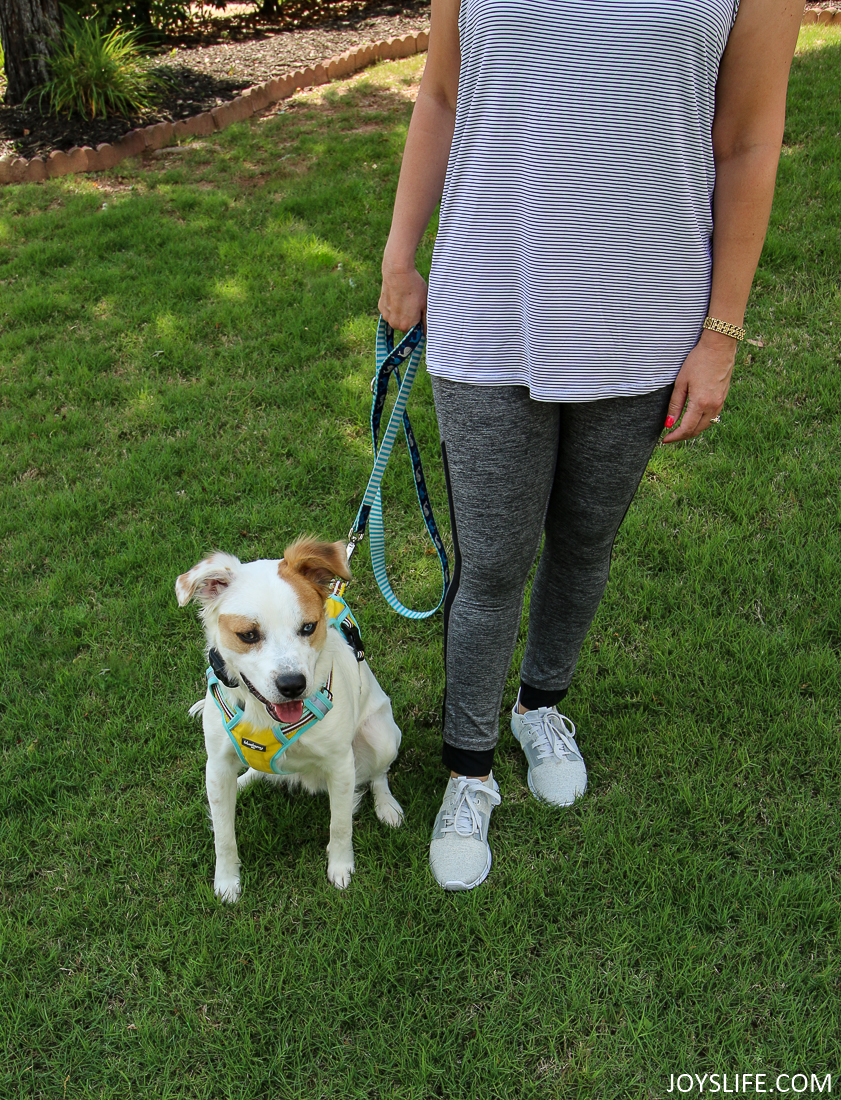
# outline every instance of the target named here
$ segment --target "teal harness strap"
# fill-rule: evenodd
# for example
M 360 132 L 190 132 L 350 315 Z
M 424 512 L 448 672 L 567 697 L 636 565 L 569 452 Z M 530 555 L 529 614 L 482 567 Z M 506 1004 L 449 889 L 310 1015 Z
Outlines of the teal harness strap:
M 293 740 L 317 721 L 322 719 L 333 707 L 331 687 L 332 681 L 332 669 L 327 684 L 305 700 L 303 705 L 313 715 L 313 719 L 294 735 Z
M 268 762 L 272 773 L 280 775 L 295 774 L 283 771 L 279 766 L 278 760 L 301 735 L 326 716 L 333 706 L 331 689 L 332 681 L 332 668 L 327 683 L 303 702 L 304 712 L 309 711 L 310 717 L 305 719 L 303 713 L 301 719 L 295 723 L 273 725 L 269 727 L 279 746 Z M 230 703 L 212 667 L 206 669 L 206 676 L 209 690 L 223 718 L 224 726 L 241 762 L 247 767 L 252 766 L 243 754 L 241 746 L 233 732 L 242 720 L 244 715 L 243 709 Z
M 348 618 L 353 625 L 357 625 L 346 602 L 338 595 L 332 593 L 331 598 L 342 604 L 342 608 L 338 614 L 328 620 L 328 626 L 333 626 L 340 629 L 342 623 Z
M 248 768 L 249 765 L 242 752 L 239 744 L 232 731 L 243 718 L 244 712 L 241 708 L 231 706 L 212 667 L 208 666 L 206 673 L 208 688 L 213 699 L 222 716 L 225 729 L 242 763 Z

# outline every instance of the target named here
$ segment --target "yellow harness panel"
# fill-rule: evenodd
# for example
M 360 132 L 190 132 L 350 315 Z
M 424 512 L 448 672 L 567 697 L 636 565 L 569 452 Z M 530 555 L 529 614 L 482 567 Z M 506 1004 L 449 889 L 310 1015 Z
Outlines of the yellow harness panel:
M 277 750 L 281 747 L 281 743 L 274 733 L 272 727 L 256 730 L 248 723 L 240 721 L 235 728 L 229 731 L 230 736 L 236 740 L 239 754 L 251 768 L 270 773 L 272 772 L 271 761 Z
M 210 692 L 222 716 L 226 731 L 242 763 L 257 770 L 275 774 L 288 774 L 279 765 L 279 761 L 285 751 L 304 732 L 324 717 L 332 707 L 332 668 L 325 685 L 304 701 L 301 717 L 297 721 L 287 724 L 279 723 L 270 727 L 256 728 L 243 720 L 243 711 L 228 700 L 212 667 L 206 670 Z

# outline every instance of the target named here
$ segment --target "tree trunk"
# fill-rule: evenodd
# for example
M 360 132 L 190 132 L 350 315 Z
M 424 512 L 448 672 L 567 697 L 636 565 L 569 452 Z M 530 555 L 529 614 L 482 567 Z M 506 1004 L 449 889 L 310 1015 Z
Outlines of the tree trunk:
M 0 36 L 5 57 L 5 70 L 7 81 L 6 102 L 21 103 L 29 91 L 45 82 L 49 77 L 49 59 L 60 35 L 61 21 L 58 0 L 0 0 Z

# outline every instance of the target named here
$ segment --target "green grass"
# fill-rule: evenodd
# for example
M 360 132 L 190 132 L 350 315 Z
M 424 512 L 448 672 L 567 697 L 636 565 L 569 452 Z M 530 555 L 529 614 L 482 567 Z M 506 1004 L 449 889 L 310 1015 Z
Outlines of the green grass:
M 841 1073 L 838 857 L 841 605 L 839 586 L 841 169 L 837 153 L 841 33 L 822 28 L 805 31 L 793 75 L 777 201 L 747 324 L 758 345 L 743 347 L 722 425 L 688 446 L 658 451 L 617 543 L 611 585 L 585 648 L 569 703 L 590 771 L 590 791 L 577 807 L 557 814 L 529 799 L 522 757 L 504 730 L 496 769 L 505 800 L 494 816 L 494 871 L 481 890 L 451 897 L 431 884 L 427 842 L 439 801 L 440 620 L 409 624 L 386 610 L 361 552 L 351 593 L 375 671 L 390 693 L 405 737 L 391 786 L 408 813 L 404 830 L 386 831 L 365 802 L 355 825 L 356 878 L 341 895 L 325 881 L 328 803 L 252 787 L 238 807 L 244 898 L 232 909 L 212 898 L 212 842 L 205 811 L 201 733 L 185 711 L 202 693 L 202 634 L 193 613 L 176 608 L 173 580 L 213 546 L 250 558 L 276 555 L 301 532 L 345 536 L 370 469 L 367 423 L 379 264 L 420 57 L 378 68 L 345 84 L 304 95 L 268 121 L 238 126 L 153 165 L 5 190 L 0 195 L 0 493 L 2 720 L 0 975 L 0 1096 L 11 1098 L 480 1098 L 664 1097 L 672 1072 Z M 437 559 L 426 552 L 403 449 L 386 475 L 386 520 L 395 588 L 409 602 L 435 598 Z M 410 403 L 441 521 L 446 512 L 429 384 L 421 377 Z

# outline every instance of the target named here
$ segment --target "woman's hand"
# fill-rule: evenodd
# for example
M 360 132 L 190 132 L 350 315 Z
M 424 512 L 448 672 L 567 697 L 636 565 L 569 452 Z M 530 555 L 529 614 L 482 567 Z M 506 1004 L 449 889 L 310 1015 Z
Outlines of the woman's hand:
M 420 321 L 425 322 L 427 294 L 427 283 L 414 267 L 391 264 L 386 256 L 383 262 L 383 281 L 379 304 L 379 310 L 386 322 L 394 329 L 407 333 Z
M 669 406 L 666 427 L 670 427 L 682 417 L 681 424 L 662 439 L 663 443 L 674 443 L 697 436 L 708 427 L 713 419 L 721 412 L 728 392 L 735 360 L 737 343 L 731 338 L 705 329 L 699 342 L 687 357 L 677 377 Z

